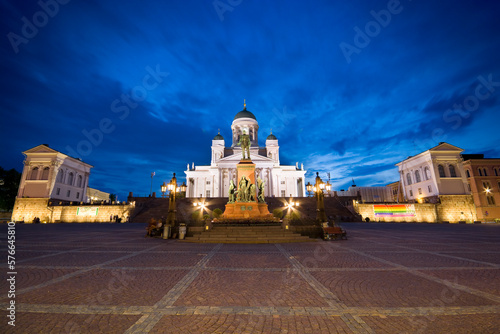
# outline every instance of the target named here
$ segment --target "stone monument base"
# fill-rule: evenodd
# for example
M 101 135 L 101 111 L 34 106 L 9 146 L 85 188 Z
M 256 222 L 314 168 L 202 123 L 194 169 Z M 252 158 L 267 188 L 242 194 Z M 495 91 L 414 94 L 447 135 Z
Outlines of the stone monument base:
M 224 219 L 238 219 L 261 218 L 273 218 L 269 211 L 267 203 L 247 202 L 236 202 L 226 204 L 225 209 L 223 216 Z

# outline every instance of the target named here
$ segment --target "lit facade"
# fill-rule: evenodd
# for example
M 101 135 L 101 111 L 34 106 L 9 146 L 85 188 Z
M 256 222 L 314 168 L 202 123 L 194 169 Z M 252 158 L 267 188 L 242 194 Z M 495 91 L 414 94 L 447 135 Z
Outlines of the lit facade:
M 211 164 L 204 166 L 188 166 L 185 172 L 187 188 L 186 197 L 228 197 L 230 181 L 237 183 L 236 176 L 236 166 L 242 158 L 242 151 L 238 143 L 240 135 L 244 132 L 250 136 L 251 145 L 250 150 L 250 158 L 256 166 L 256 179 L 261 178 L 265 183 L 265 197 L 301 197 L 306 196 L 305 185 L 305 171 L 302 165 L 288 166 L 280 164 L 280 160 L 278 139 L 272 133 L 266 138 L 265 147 L 258 146 L 258 132 L 259 126 L 255 116 L 245 108 L 235 115 L 231 127 L 232 133 L 231 146 L 227 147 L 224 138 L 219 134 L 214 137 L 211 148 Z
M 473 197 L 476 208 L 477 218 L 482 221 L 491 221 L 500 220 L 500 159 L 484 159 L 481 154 L 469 159 L 468 155 L 464 155 L 464 161 L 463 163 L 468 183 L 469 190 L 470 190 Z
M 86 194 L 90 172 L 92 166 L 78 159 L 66 155 L 51 148 L 46 145 L 40 145 L 24 152 L 25 157 L 23 170 L 19 188 L 17 198 L 47 198 L 68 201 L 85 202 L 87 198 Z
M 397 164 L 400 176 L 400 181 L 405 200 L 412 202 L 436 202 L 441 195 L 470 195 L 467 180 L 461 157 L 462 149 L 447 143 L 440 143 L 440 144 L 415 156 L 410 157 Z

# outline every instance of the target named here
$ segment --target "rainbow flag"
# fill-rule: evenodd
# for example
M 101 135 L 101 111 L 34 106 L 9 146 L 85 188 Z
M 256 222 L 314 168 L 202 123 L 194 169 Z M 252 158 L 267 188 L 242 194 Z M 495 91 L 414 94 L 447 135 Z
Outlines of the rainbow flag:
M 415 208 L 413 204 L 402 204 L 400 205 L 373 205 L 374 213 L 376 217 L 416 217 Z

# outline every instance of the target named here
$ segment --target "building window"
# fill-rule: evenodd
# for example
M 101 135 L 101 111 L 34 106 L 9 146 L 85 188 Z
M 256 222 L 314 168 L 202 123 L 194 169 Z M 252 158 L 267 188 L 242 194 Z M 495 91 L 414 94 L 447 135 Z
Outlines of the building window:
M 452 165 L 449 166 L 450 177 L 455 177 L 457 176 L 456 173 L 455 167 Z
M 62 183 L 63 181 L 64 174 L 62 170 L 59 170 L 57 177 L 56 181 L 57 179 L 57 183 L 58 182 Z
M 467 177 L 470 178 L 470 172 L 467 168 L 466 173 Z
M 210 190 L 207 190 L 206 192 L 206 196 L 207 198 L 210 197 Z
M 82 187 L 82 181 L 83 179 L 81 175 L 78 175 L 77 181 L 77 185 L 78 187 Z
M 495 205 L 495 201 L 493 196 L 487 196 L 487 200 L 489 205 Z
M 413 193 L 412 190 L 409 190 L 409 193 L 410 197 L 413 197 Z
M 488 176 L 487 173 L 487 172 L 486 168 L 483 168 L 483 174 L 484 176 Z
M 286 193 L 285 190 L 281 190 L 281 197 L 286 197 Z
M 283 179 L 281 182 L 282 185 L 285 185 L 285 181 Z
M 56 195 L 60 195 L 60 188 L 57 188 L 56 191 Z
M 408 172 L 407 174 L 407 185 L 411 185 L 412 183 L 411 176 Z
M 479 177 L 480 176 L 482 176 L 482 172 L 481 168 L 478 168 Z
M 68 190 L 67 193 L 67 197 L 70 197 L 70 190 Z
M 67 184 L 69 185 L 73 185 L 74 174 L 71 171 L 68 176 Z
M 446 177 L 445 173 L 444 168 L 442 165 L 438 165 L 438 170 L 440 178 L 441 177 Z
M 490 183 L 488 181 L 484 181 L 483 183 L 483 187 L 486 192 L 487 189 L 491 189 Z
M 494 170 L 495 176 L 498 176 L 498 170 L 496 167 Z
M 431 178 L 431 173 L 429 168 L 427 167 L 425 167 L 424 171 L 426 180 L 430 180 Z
M 206 184 L 209 185 L 211 184 L 211 181 L 206 181 Z
M 418 188 L 418 191 L 419 195 L 422 195 L 422 189 L 420 188 Z
M 31 172 L 31 176 L 30 179 L 32 180 L 36 180 L 38 176 L 38 169 L 39 171 L 38 167 L 34 167 L 36 168 L 33 168 Z
M 44 180 L 48 180 L 49 175 L 50 167 L 45 167 L 42 172 L 42 174 L 41 179 Z
M 421 179 L 419 171 L 417 171 L 419 170 L 415 171 L 415 177 L 416 183 L 422 182 L 421 181 Z
M 432 188 L 429 184 L 428 188 L 428 192 L 431 193 L 432 193 Z
M 471 192 L 471 186 L 469 182 L 468 185 L 468 191 Z
M 79 191 L 78 193 L 77 191 L 76 198 L 79 199 L 80 195 Z

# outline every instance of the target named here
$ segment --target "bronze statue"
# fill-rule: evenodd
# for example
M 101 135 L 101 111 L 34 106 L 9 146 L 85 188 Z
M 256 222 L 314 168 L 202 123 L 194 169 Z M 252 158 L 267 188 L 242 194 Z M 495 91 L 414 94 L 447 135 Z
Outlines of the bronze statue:
M 250 158 L 250 153 L 249 149 L 251 145 L 250 139 L 249 135 L 244 132 L 246 131 L 243 131 L 243 133 L 240 137 L 240 139 L 238 143 L 238 145 L 241 145 L 242 153 L 242 160 L 245 160 L 245 152 L 247 153 L 247 157 L 246 159 L 249 160 Z
M 259 191 L 258 200 L 260 203 L 264 203 L 265 202 L 264 197 L 264 188 L 265 182 L 260 178 L 258 178 L 257 181 L 257 183 Z
M 235 185 L 233 180 L 230 181 L 229 190 L 229 203 L 234 203 L 236 199 L 236 194 Z
M 249 193 L 248 201 L 251 202 L 255 202 L 256 200 L 256 189 L 255 184 L 251 184 L 250 186 Z

